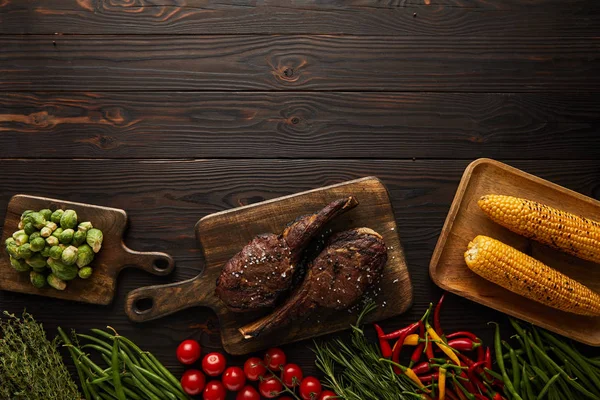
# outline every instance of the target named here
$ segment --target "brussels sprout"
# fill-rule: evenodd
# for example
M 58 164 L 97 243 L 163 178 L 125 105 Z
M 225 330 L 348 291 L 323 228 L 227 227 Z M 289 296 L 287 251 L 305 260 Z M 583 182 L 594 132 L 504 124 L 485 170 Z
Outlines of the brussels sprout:
M 63 216 L 64 212 L 64 210 L 60 209 L 56 209 L 52 214 L 50 220 L 56 224 L 60 224 L 61 217 Z
M 18 252 L 19 257 L 23 259 L 27 259 L 31 257 L 33 254 L 33 253 L 30 248 L 30 244 L 28 243 L 23 243 L 25 244 L 19 246 L 17 250 Z
M 13 239 L 15 239 L 16 240 L 18 236 L 23 235 L 21 234 L 25 234 L 24 230 L 17 230 L 19 231 L 15 231 L 12 235 Z
M 27 227 L 27 223 L 32 223 L 34 227 L 38 229 L 42 229 L 46 224 L 46 220 L 43 215 L 37 212 L 34 212 L 29 214 L 25 217 L 24 221 Z
M 47 238 L 46 239 L 46 243 L 50 246 L 56 246 L 59 244 L 59 240 L 55 236 L 51 236 Z
M 32 224 L 34 223 L 29 222 L 24 225 L 24 232 L 28 235 L 32 234 L 33 232 L 37 231 L 36 227 Z
M 36 231 L 37 232 L 33 232 L 30 236 L 29 234 L 29 239 L 30 243 L 33 239 L 40 237 L 41 237 L 41 236 L 40 232 Z
M 50 255 L 51 246 L 47 245 L 45 245 L 45 246 L 40 252 L 40 253 L 44 258 L 48 258 Z
M 12 236 L 8 238 L 5 240 L 5 244 L 7 247 L 10 243 L 14 243 L 16 244 L 15 240 Z
M 46 221 L 50 221 L 51 219 L 52 211 L 49 209 L 43 209 L 38 212 L 43 216 Z
M 76 227 L 77 225 L 77 215 L 75 211 L 73 210 L 66 210 L 62 216 L 60 220 L 60 226 L 64 229 L 72 229 Z
M 45 226 L 45 227 L 50 228 L 53 233 L 58 227 L 58 225 L 56 223 L 52 222 L 47 222 Z
M 10 259 L 10 263 L 13 268 L 19 272 L 26 272 L 30 270 L 30 266 L 23 260 L 17 259 L 11 256 Z
M 73 238 L 74 234 L 74 230 L 72 229 L 66 229 L 60 234 L 59 239 L 59 241 L 63 244 L 70 244 Z
M 86 233 L 79 230 L 74 233 L 73 239 L 71 243 L 72 245 L 77 247 L 84 243 L 86 240 Z
M 22 220 L 29 214 L 33 213 L 35 211 L 31 210 L 25 210 L 22 214 L 20 218 Z
M 18 248 L 20 246 L 18 246 L 15 241 L 11 242 L 6 245 L 6 249 L 9 255 L 14 258 L 19 259 L 21 259 L 21 256 L 19 255 Z
M 32 267 L 32 270 L 40 273 L 44 273 L 48 270 L 47 268 L 47 264 L 42 267 Z
M 29 239 L 29 237 L 27 234 L 23 233 L 19 235 L 15 238 L 15 241 L 18 246 L 19 244 L 19 246 L 27 243 Z
M 89 245 L 85 244 L 82 245 L 78 247 L 77 259 L 76 263 L 79 268 L 82 268 L 86 266 L 92 262 L 94 258 L 94 253 L 92 249 Z
M 52 234 L 52 230 L 50 228 L 46 227 L 45 227 L 41 229 L 40 234 L 42 237 L 46 238 L 51 236 Z
M 92 223 L 88 221 L 84 222 L 83 222 L 78 225 L 78 230 L 84 232 L 85 234 L 88 230 L 93 228 Z
M 31 271 L 30 274 L 30 282 L 37 288 L 41 288 L 45 286 L 47 282 L 46 280 L 46 276 L 43 274 L 39 272 L 35 271 Z
M 42 254 L 35 254 L 30 258 L 26 260 L 26 263 L 33 268 L 40 269 L 46 266 L 46 259 L 45 259 L 40 255 Z
M 55 260 L 60 260 L 62 255 L 63 249 L 63 248 L 57 245 L 50 247 L 49 257 Z
M 53 236 L 57 238 L 59 238 L 61 233 L 65 230 L 63 228 L 59 227 L 52 233 L 52 237 Z
M 78 276 L 82 279 L 87 279 L 91 276 L 93 271 L 91 267 L 82 267 L 78 272 Z
M 45 247 L 46 243 L 45 239 L 40 237 L 37 237 L 30 241 L 30 249 L 34 252 L 36 252 L 40 251 Z
M 59 261 L 55 260 L 51 258 L 48 258 L 47 262 L 54 275 L 63 280 L 66 281 L 74 279 L 77 275 L 78 269 L 75 265 L 67 265 Z
M 86 241 L 88 245 L 90 245 L 94 253 L 98 253 L 100 251 L 103 239 L 103 232 L 98 229 L 92 228 L 87 232 Z
M 65 249 L 64 250 L 61 255 L 61 261 L 66 265 L 73 265 L 76 263 L 77 259 L 78 248 L 73 246 L 70 246 Z
M 20 222 L 19 220 L 18 226 L 19 231 L 20 229 L 24 229 L 25 224 L 22 220 Z
M 52 273 L 47 276 L 47 283 L 52 287 L 58 290 L 65 290 L 66 286 L 66 282 L 62 280 Z

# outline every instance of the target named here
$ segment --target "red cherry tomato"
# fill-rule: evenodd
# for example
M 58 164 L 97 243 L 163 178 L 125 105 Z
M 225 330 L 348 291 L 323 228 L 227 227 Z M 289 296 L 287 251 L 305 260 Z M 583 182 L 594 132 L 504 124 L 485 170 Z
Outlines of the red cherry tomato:
M 269 377 L 271 378 L 263 379 L 259 384 L 259 390 L 261 395 L 267 398 L 273 398 L 277 397 L 280 392 L 282 391 L 283 387 L 281 383 L 274 377 Z
M 191 395 L 196 395 L 200 393 L 203 389 L 205 385 L 205 376 L 201 371 L 193 369 L 185 371 L 181 379 L 181 384 L 182 388 L 186 394 Z
M 333 392 L 328 390 L 326 390 L 322 392 L 318 399 L 319 400 L 332 400 L 337 399 L 337 395 Z
M 177 359 L 183 364 L 188 365 L 192 364 L 197 361 L 200 357 L 201 353 L 201 346 L 197 341 L 193 340 L 185 340 L 178 345 L 176 353 Z
M 260 396 L 258 392 L 257 392 L 255 388 L 249 385 L 247 385 L 240 391 L 239 391 L 236 397 L 236 400 L 260 400 Z
M 287 364 L 283 367 L 282 374 L 282 379 L 284 384 L 289 387 L 298 386 L 302 380 L 303 376 L 303 373 L 300 367 L 295 364 L 291 363 Z
M 271 348 L 267 350 L 264 359 L 264 363 L 269 369 L 274 370 L 279 370 L 281 366 L 283 366 L 286 362 L 286 356 L 284 352 L 279 348 Z
M 223 385 L 220 381 L 216 380 L 212 380 L 206 384 L 203 394 L 203 400 L 225 400 L 226 396 L 226 391 Z
M 252 357 L 245 361 L 244 368 L 244 372 L 248 380 L 255 381 L 257 380 L 266 373 L 266 369 L 261 359 L 257 357 Z
M 322 387 L 320 381 L 314 377 L 310 376 L 303 379 L 300 385 L 300 396 L 305 400 L 313 400 L 318 398 L 322 391 Z
M 230 367 L 225 370 L 222 379 L 222 381 L 226 389 L 230 391 L 238 391 L 240 390 L 245 386 L 246 378 L 242 369 L 238 367 Z
M 202 361 L 202 368 L 206 374 L 212 377 L 218 376 L 224 371 L 226 366 L 226 362 L 225 357 L 220 353 L 215 352 L 205 355 Z

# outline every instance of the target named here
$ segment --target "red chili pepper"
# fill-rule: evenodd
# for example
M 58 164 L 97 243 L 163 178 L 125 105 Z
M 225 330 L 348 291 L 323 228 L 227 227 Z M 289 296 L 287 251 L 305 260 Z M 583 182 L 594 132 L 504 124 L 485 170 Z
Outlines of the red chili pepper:
M 413 368 L 412 369 L 415 374 L 420 375 L 429 372 L 431 369 L 429 362 L 423 362 L 417 365 Z
M 501 397 L 500 393 L 496 393 L 493 398 L 493 400 L 502 400 L 502 395 Z
M 485 358 L 484 356 L 485 363 L 485 367 L 490 370 L 492 370 L 492 366 L 491 351 L 490 347 L 486 347 L 485 352 Z M 485 377 L 489 380 L 493 379 L 492 378 L 488 373 L 485 373 Z
M 439 373 L 437 372 L 435 372 L 427 375 L 423 375 L 419 376 L 419 380 L 424 383 L 428 383 L 434 380 L 435 379 L 436 381 L 439 377 Z
M 477 393 L 476 389 L 475 388 L 471 382 L 470 383 L 469 378 L 467 375 L 464 370 L 461 370 L 460 376 L 466 379 L 466 381 L 462 382 L 463 386 L 472 394 Z
M 413 365 L 419 361 L 422 355 L 424 349 L 425 343 L 425 341 L 423 341 L 418 344 L 412 354 L 410 359 L 409 368 L 412 368 Z M 425 330 L 424 325 L 422 321 L 418 321 L 420 332 L 420 339 L 424 339 L 425 334 Z
M 433 318 L 434 328 L 435 332 L 441 337 L 444 335 L 441 327 L 440 318 L 440 313 L 443 302 L 445 298 L 445 291 L 440 298 L 435 308 L 434 313 L 434 320 Z
M 382 329 L 378 324 L 374 324 L 375 329 L 376 329 L 379 340 L 380 349 L 383 357 L 385 358 L 389 358 L 392 354 L 392 349 L 389 343 L 386 339 L 383 339 L 384 333 Z
M 470 339 L 466 338 L 457 338 L 449 340 L 447 344 L 454 349 L 460 351 L 471 351 L 475 349 L 476 348 L 481 346 L 481 342 L 475 342 Z
M 485 361 L 479 361 L 474 363 L 469 367 L 468 371 L 469 370 L 479 374 L 480 372 L 476 371 L 480 368 L 484 367 L 485 365 Z
M 448 388 L 446 388 L 446 393 L 447 397 L 451 400 L 460 400 L 458 396 L 450 389 Z
M 485 353 L 484 348 L 481 341 L 479 341 L 479 345 L 477 348 L 477 360 L 478 362 L 486 360 L 485 359 Z
M 486 361 L 483 361 L 475 363 L 468 369 L 468 375 L 471 382 L 475 384 L 479 390 L 483 393 L 487 393 L 488 390 L 478 377 L 477 374 L 477 369 L 484 366 L 485 362 Z
M 474 333 L 466 331 L 459 331 L 448 334 L 445 338 L 449 339 L 461 337 L 465 337 L 469 338 L 474 341 L 479 341 L 479 339 Z
M 474 394 L 476 399 L 479 400 L 488 400 L 488 398 L 480 394 L 476 393 L 477 394 Z
M 465 363 L 466 366 L 469 367 L 473 364 L 474 364 L 474 361 L 465 355 L 461 353 L 459 353 L 457 354 L 460 360 Z
M 413 327 L 419 323 L 415 322 L 405 327 L 393 332 L 386 334 L 384 334 L 381 338 L 388 340 L 393 339 L 397 339 L 408 331 L 413 329 Z
M 399 358 L 401 349 L 402 349 L 405 338 L 410 334 L 414 333 L 414 331 L 418 328 L 419 324 L 418 323 L 414 323 L 410 325 L 410 329 L 405 330 L 394 345 L 392 351 L 392 361 L 399 364 Z M 393 366 L 394 371 L 397 375 L 403 372 L 398 366 Z

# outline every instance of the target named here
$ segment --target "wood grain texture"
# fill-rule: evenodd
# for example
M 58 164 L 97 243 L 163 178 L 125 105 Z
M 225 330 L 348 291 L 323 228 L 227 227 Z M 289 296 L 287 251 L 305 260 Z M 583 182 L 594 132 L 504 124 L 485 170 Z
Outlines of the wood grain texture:
M 360 307 L 333 312 L 321 309 L 308 316 L 308 320 L 280 327 L 252 339 L 245 339 L 238 329 L 265 315 L 265 310 L 242 313 L 231 312 L 215 295 L 216 281 L 225 263 L 236 254 L 253 238 L 266 232 L 283 232 L 286 225 L 300 216 L 316 211 L 335 200 L 352 196 L 358 200 L 358 206 L 331 221 L 321 232 L 338 232 L 352 228 L 369 227 L 381 235 L 387 247 L 388 260 L 379 283 L 369 296 L 374 298 L 380 308 L 366 318 L 368 322 L 378 321 L 401 314 L 409 308 L 412 302 L 412 287 L 390 199 L 386 188 L 377 178 L 367 177 L 234 209 L 206 216 L 199 220 L 195 227 L 196 236 L 201 247 L 205 267 L 202 274 L 190 281 L 184 281 L 180 287 L 172 285 L 140 288 L 127 294 L 126 311 L 130 319 L 139 322 L 155 319 L 194 306 L 208 307 L 217 313 L 220 324 L 223 347 L 229 354 L 243 354 L 346 329 L 357 317 Z M 143 299 L 152 301 L 152 307 L 141 312 L 135 304 Z
M 227 92 L 113 93 L 109 92 L 31 93 L 11 92 L 0 95 L 0 157 L 23 158 L 39 157 L 50 158 L 147 158 L 295 158 L 471 158 L 480 156 L 537 159 L 541 158 L 599 159 L 600 141 L 598 118 L 600 114 L 600 94 L 521 93 L 499 94 L 465 93 L 338 93 L 273 92 L 233 93 Z
M 0 85 L 3 91 L 118 91 L 219 90 L 236 91 L 259 90 L 331 90 L 494 92 L 594 92 L 600 88 L 600 65 L 599 38 L 492 38 L 468 37 L 458 40 L 452 37 L 316 36 L 151 36 L 4 36 L 0 37 Z
M 470 161 L 434 160 L 400 161 L 382 160 L 227 160 L 169 161 L 151 160 L 0 160 L 0 221 L 4 221 L 4 214 L 10 197 L 15 193 L 26 192 L 126 209 L 130 225 L 125 237 L 127 246 L 144 251 L 166 251 L 174 257 L 177 267 L 170 277 L 157 277 L 132 269 L 126 269 L 119 276 L 115 300 L 110 306 L 96 306 L 56 300 L 49 306 L 48 299 L 36 296 L 0 291 L 1 308 L 18 314 L 25 308 L 39 318 L 52 335 L 57 325 L 80 330 L 111 325 L 157 355 L 177 376 L 185 370 L 176 360 L 174 351 L 179 341 L 191 337 L 200 341 L 206 352 L 221 349 L 218 321 L 207 308 L 195 308 L 142 324 L 130 323 L 123 310 L 125 293 L 143 286 L 176 282 L 195 277 L 202 269 L 201 255 L 192 229 L 199 218 L 211 213 L 363 176 L 374 175 L 379 176 L 389 190 L 414 289 L 414 305 L 405 315 L 382 322 L 385 329 L 398 328 L 420 317 L 431 301 L 435 301 L 441 292 L 429 278 L 428 267 L 431 256 L 463 171 Z M 600 200 L 600 161 L 557 160 L 537 161 L 519 160 L 509 164 Z M 442 318 L 446 330 L 470 329 L 489 343 L 494 328 L 485 324 L 491 320 L 507 322 L 503 314 L 456 296 L 449 296 Z M 290 360 L 302 366 L 306 374 L 315 374 L 314 356 L 308 348 L 311 342 L 283 346 Z M 230 364 L 239 365 L 244 361 L 242 357 L 228 357 Z M 585 347 L 586 354 L 593 354 L 593 349 Z
M 172 272 L 174 268 L 174 261 L 168 254 L 156 252 L 139 252 L 131 250 L 124 245 L 122 239 L 127 223 L 127 215 L 124 210 L 41 197 L 22 195 L 14 195 L 9 202 L 3 227 L 2 243 L 15 232 L 21 215 L 25 210 L 58 209 L 71 209 L 76 211 L 80 221 L 91 221 L 93 226 L 101 230 L 103 234 L 103 241 L 101 251 L 95 255 L 94 260 L 90 265 L 94 272 L 89 279 L 77 279 L 67 282 L 67 287 L 63 292 L 50 287 L 37 288 L 32 285 L 29 278 L 29 273 L 18 272 L 11 267 L 8 255 L 2 247 L 0 258 L 0 289 L 88 303 L 105 305 L 111 303 L 115 293 L 116 279 L 120 271 L 127 266 L 132 266 L 156 275 L 166 275 Z
M 278 1 L 228 1 L 210 2 L 202 0 L 134 1 L 100 0 L 47 0 L 41 3 L 18 0 L 5 0 L 0 5 L 0 34 L 122 34 L 360 34 L 390 35 L 517 36 L 595 36 L 600 17 L 600 7 L 594 2 L 580 0 L 565 2 L 546 0 L 520 2 L 512 1 L 411 0 L 383 1 Z
M 512 232 L 489 219 L 476 203 L 484 194 L 500 194 L 521 197 L 596 220 L 600 220 L 600 202 L 493 160 L 480 159 L 469 165 L 464 174 L 434 252 L 430 266 L 430 274 L 435 283 L 444 289 L 576 340 L 591 345 L 600 346 L 600 319 L 563 312 L 513 293 L 477 275 L 468 268 L 464 260 L 464 254 L 470 241 L 478 235 L 489 236 L 526 253 L 597 292 L 600 291 L 600 271 L 596 263 L 567 255 Z

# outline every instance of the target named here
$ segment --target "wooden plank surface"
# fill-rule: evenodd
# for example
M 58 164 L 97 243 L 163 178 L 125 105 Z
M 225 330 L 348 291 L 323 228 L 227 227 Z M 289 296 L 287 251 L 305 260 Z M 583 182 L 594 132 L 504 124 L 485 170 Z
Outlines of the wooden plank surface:
M 176 361 L 174 351 L 178 341 L 191 336 L 198 339 L 207 350 L 220 349 L 220 342 L 216 320 L 208 310 L 200 308 L 190 309 L 162 319 L 142 324 L 130 324 L 123 310 L 125 293 L 145 285 L 174 282 L 196 276 L 202 267 L 200 251 L 196 243 L 193 228 L 198 219 L 207 214 L 296 192 L 368 175 L 379 176 L 389 189 L 414 289 L 414 305 L 406 314 L 384 323 L 385 328 L 399 327 L 419 317 L 440 292 L 429 279 L 428 264 L 438 236 L 463 171 L 470 160 L 395 161 L 391 160 L 207 160 L 174 161 L 144 160 L 0 160 L 0 180 L 3 194 L 0 198 L 0 221 L 4 218 L 9 193 L 22 192 L 41 194 L 126 209 L 131 225 L 125 235 L 125 242 L 129 247 L 144 251 L 167 251 L 175 258 L 177 268 L 171 277 L 155 277 L 139 271 L 125 270 L 120 274 L 114 303 L 109 306 L 91 306 L 53 299 L 51 307 L 46 299 L 18 293 L 0 292 L 0 305 L 9 311 L 19 313 L 25 307 L 44 322 L 44 326 L 53 334 L 57 325 L 82 329 L 110 325 L 139 342 L 142 346 L 150 349 L 176 373 L 184 371 Z M 507 163 L 600 200 L 600 161 L 522 161 Z M 487 341 L 491 338 L 492 327 L 485 325 L 488 320 L 502 320 L 502 315 L 474 303 L 451 296 L 442 319 L 448 330 L 462 328 L 473 329 Z M 284 347 L 291 357 L 311 373 L 315 372 L 313 354 L 303 344 Z
M 72 158 L 145 158 L 150 157 L 173 158 L 324 158 L 472 158 L 481 156 L 535 159 L 543 158 L 566 159 L 598 159 L 600 155 L 600 137 L 597 133 L 600 98 L 599 94 L 515 93 L 504 94 L 456 93 L 304 93 L 159 92 L 125 93 L 100 92 L 36 93 L 9 92 L 0 96 L 0 158 Z
M 135 1 L 47 0 L 42 3 L 19 0 L 5 0 L 0 5 L 0 34 L 144 34 L 297 34 L 301 33 L 322 34 L 422 35 L 487 36 L 560 36 L 580 37 L 596 35 L 596 28 L 600 20 L 600 7 L 593 1 L 578 1 L 560 2 L 555 0 L 513 1 L 458 0 L 362 1 L 234 1 L 230 0 L 213 3 L 203 0 Z
M 188 36 L 11 36 L 0 36 L 0 85 L 3 91 L 113 91 L 224 90 L 231 91 L 264 90 L 308 90 L 331 91 L 339 90 L 400 91 L 511 92 L 594 92 L 600 88 L 600 38 L 535 38 L 531 37 L 503 38 L 466 37 L 459 40 L 453 37 L 318 36 L 258 36 L 254 35 Z

